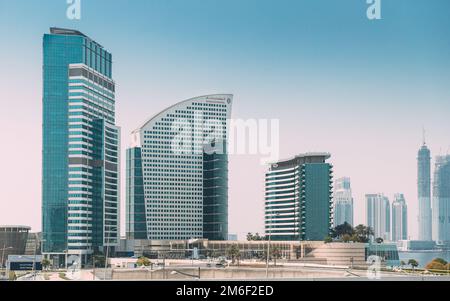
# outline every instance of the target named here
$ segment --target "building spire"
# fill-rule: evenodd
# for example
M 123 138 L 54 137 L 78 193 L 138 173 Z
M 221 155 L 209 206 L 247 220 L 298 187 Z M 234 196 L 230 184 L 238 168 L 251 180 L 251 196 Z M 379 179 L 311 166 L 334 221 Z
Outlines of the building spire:
M 423 144 L 425 147 L 426 143 L 426 131 L 424 125 L 422 129 L 423 140 Z

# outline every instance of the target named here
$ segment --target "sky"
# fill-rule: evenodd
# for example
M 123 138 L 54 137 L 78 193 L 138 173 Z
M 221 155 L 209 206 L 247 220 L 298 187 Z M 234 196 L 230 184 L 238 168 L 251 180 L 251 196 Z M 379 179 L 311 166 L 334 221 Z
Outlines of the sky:
M 52 26 L 79 29 L 113 53 L 113 77 L 117 84 L 117 124 L 122 127 L 122 159 L 130 140 L 130 133 L 152 115 L 175 103 L 195 96 L 218 93 L 234 93 L 233 118 L 250 119 L 266 118 L 280 120 L 280 152 L 282 158 L 310 151 L 331 152 L 335 178 L 346 176 L 351 178 L 355 204 L 355 223 L 365 223 L 365 193 L 385 193 L 392 201 L 394 193 L 404 193 L 408 204 L 410 237 L 415 238 L 417 234 L 417 152 L 422 143 L 422 128 L 426 127 L 426 139 L 433 156 L 450 151 L 450 19 L 448 15 L 450 0 L 381 0 L 381 20 L 369 20 L 366 15 L 367 5 L 365 0 L 166 0 L 81 0 L 81 20 L 69 20 L 66 16 L 67 0 L 0 0 L 0 35 L 2 39 L 0 50 L 0 125 L 2 146 L 0 150 L 0 224 L 29 224 L 35 232 L 41 229 L 42 76 L 42 37 Z M 263 232 L 264 173 L 268 167 L 260 164 L 259 155 L 231 155 L 229 170 L 229 231 L 243 236 L 248 232 Z M 123 185 L 122 190 L 122 233 L 124 230 L 125 198 Z

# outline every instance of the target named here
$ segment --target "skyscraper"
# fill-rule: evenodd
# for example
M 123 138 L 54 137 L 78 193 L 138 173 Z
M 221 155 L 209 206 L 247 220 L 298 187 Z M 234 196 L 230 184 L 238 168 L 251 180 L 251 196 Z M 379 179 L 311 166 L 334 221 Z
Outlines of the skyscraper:
M 373 229 L 375 234 L 375 238 L 381 238 L 385 240 L 385 241 L 390 240 L 390 204 L 388 198 L 381 194 L 366 194 L 367 225 Z
M 428 241 L 432 241 L 432 222 L 431 199 L 431 158 L 430 151 L 426 145 L 424 140 L 424 143 L 420 149 L 418 153 L 418 191 L 419 213 L 418 219 L 419 233 L 419 240 Z
M 345 177 L 336 180 L 335 182 L 333 198 L 334 204 L 334 226 L 342 225 L 346 222 L 353 226 L 353 200 L 351 186 L 350 178 Z
M 102 46 L 79 31 L 67 29 L 51 28 L 50 33 L 43 36 L 43 167 L 42 194 L 43 252 L 48 253 L 90 254 L 97 251 L 103 251 L 107 245 L 112 248 L 118 244 L 119 230 L 119 146 L 120 130 L 115 124 L 115 83 L 112 78 L 112 56 Z
M 433 186 L 433 240 L 440 244 L 450 244 L 450 155 L 445 156 L 436 156 L 434 179 Z
M 228 124 L 231 113 L 233 95 L 222 94 L 196 97 L 176 104 L 151 118 L 132 133 L 132 145 L 127 151 L 127 216 L 126 227 L 127 237 L 131 239 L 150 239 L 165 240 L 203 238 L 214 240 L 226 240 L 228 236 L 228 158 L 227 154 Z
M 408 228 L 407 215 L 407 205 L 403 194 L 395 194 L 393 203 L 392 204 L 392 232 L 391 230 L 392 237 L 392 241 L 396 242 L 400 240 L 408 240 L 408 231 L 407 226 Z
M 330 234 L 332 226 L 332 165 L 325 161 L 331 157 L 329 153 L 307 153 L 271 164 L 265 178 L 265 232 L 266 236 L 270 235 L 271 239 L 280 241 L 303 240 L 321 241 Z

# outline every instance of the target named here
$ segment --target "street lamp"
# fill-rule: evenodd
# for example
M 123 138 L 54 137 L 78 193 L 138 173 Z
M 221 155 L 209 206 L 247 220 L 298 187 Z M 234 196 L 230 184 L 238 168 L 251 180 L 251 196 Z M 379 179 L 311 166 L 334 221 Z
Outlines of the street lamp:
M 270 219 L 269 233 L 269 237 L 267 246 L 267 250 L 266 267 L 266 278 L 268 278 L 269 263 L 270 251 L 270 245 L 271 241 L 272 229 L 273 215 L 272 215 Z M 281 214 L 278 212 L 276 214 L 275 212 L 275 217 L 277 217 Z

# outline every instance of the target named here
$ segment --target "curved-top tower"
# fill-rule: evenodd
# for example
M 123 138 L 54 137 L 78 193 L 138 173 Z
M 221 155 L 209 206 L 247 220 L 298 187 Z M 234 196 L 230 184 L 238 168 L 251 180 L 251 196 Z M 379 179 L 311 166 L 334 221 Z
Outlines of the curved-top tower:
M 233 95 L 224 94 L 195 97 L 178 103 L 151 118 L 132 133 L 132 145 L 127 151 L 127 237 L 133 239 L 146 239 L 165 240 L 203 238 L 214 240 L 226 240 L 228 233 L 228 163 L 227 154 L 228 124 L 231 114 Z

